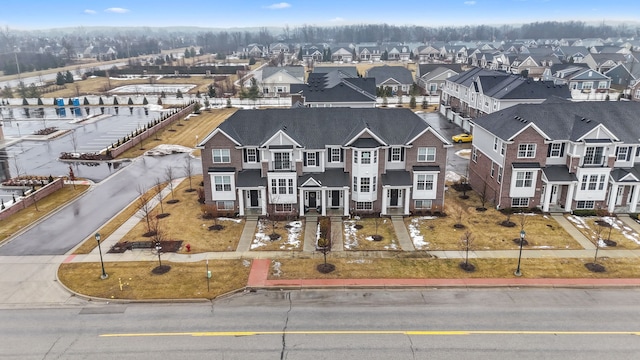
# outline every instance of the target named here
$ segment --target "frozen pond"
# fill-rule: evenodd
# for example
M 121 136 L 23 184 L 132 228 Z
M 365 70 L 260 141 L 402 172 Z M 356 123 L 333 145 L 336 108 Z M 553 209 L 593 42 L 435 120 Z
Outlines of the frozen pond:
M 163 92 L 167 94 L 175 94 L 179 90 L 183 93 L 187 92 L 196 86 L 192 84 L 171 84 L 173 85 L 165 84 L 137 84 L 133 85 L 126 85 L 115 88 L 109 91 L 111 93 L 121 94 L 125 93 L 146 94 L 159 94 Z
M 149 122 L 158 118 L 161 113 L 140 107 L 121 106 L 117 112 L 114 106 L 104 107 L 104 115 L 100 108 L 92 107 L 90 111 L 92 115 L 99 115 L 86 121 L 76 122 L 77 118 L 70 116 L 62 118 L 57 118 L 53 108 L 46 109 L 45 119 L 16 117 L 20 119 L 2 121 L 4 134 L 7 140 L 21 139 L 21 141 L 0 149 L 0 169 L 8 170 L 8 174 L 0 174 L 0 179 L 26 174 L 30 175 L 53 176 L 68 175 L 70 163 L 77 177 L 87 178 L 99 182 L 129 162 L 100 163 L 82 162 L 63 162 L 57 160 L 61 152 L 98 152 L 139 128 L 143 127 Z M 49 140 L 35 140 L 32 134 L 36 131 L 45 127 L 55 127 L 61 130 L 70 130 L 66 134 Z M 16 115 L 23 109 L 14 109 Z

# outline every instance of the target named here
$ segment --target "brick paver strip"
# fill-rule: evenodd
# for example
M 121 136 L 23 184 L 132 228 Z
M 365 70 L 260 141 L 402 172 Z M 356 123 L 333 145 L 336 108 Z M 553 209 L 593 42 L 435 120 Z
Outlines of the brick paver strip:
M 271 261 L 270 259 L 254 259 L 252 262 L 247 284 L 248 287 L 258 286 L 264 286 L 269 272 Z

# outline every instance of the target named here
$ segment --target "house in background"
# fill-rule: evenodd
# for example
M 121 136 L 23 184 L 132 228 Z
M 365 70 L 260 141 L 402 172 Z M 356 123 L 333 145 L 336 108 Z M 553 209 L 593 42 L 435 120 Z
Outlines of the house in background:
M 371 78 L 367 78 L 355 77 L 340 70 L 337 70 L 326 73 L 322 73 L 314 72 L 309 74 L 306 84 L 291 84 L 292 106 L 317 107 L 355 107 L 359 108 L 376 106 L 376 88 L 375 79 Z
M 553 67 L 552 66 L 549 72 L 553 72 L 550 78 L 556 85 L 568 85 L 570 90 L 575 90 L 589 92 L 595 89 L 597 92 L 605 92 L 609 90 L 611 84 L 611 80 L 609 77 L 602 74 L 585 66 L 587 64 L 561 64 Z M 544 78 L 547 78 L 547 73 L 545 73 Z
M 544 212 L 557 211 L 568 212 L 578 209 L 605 209 L 609 212 L 637 212 L 640 192 L 640 129 L 637 125 L 640 103 L 628 102 L 585 102 L 552 101 L 542 104 L 522 104 L 472 120 L 474 137 L 469 172 L 470 185 L 477 191 L 487 194 L 489 200 L 495 203 L 498 208 L 541 208 Z
M 437 94 L 444 86 L 445 80 L 462 72 L 461 65 L 459 64 L 420 64 L 417 66 L 416 79 L 416 83 L 430 95 Z
M 413 83 L 413 76 L 410 70 L 402 66 L 391 66 L 385 65 L 383 66 L 375 66 L 366 71 L 366 77 L 375 79 L 375 83 L 377 88 L 383 87 L 381 88 L 389 87 L 394 95 L 400 89 L 405 95 L 409 92 Z
M 258 85 L 261 89 L 262 93 L 265 97 L 276 97 L 282 95 L 288 95 L 292 84 L 304 84 L 304 75 L 305 77 L 304 67 L 300 66 L 288 66 L 280 67 L 266 66 L 268 67 L 263 67 L 253 73 Z
M 313 214 L 346 216 L 354 212 L 369 212 L 407 215 L 415 211 L 442 211 L 444 202 L 445 176 L 447 149 L 451 144 L 421 118 L 408 109 L 301 108 L 291 109 L 240 110 L 232 115 L 202 141 L 198 146 L 202 152 L 202 166 L 206 172 L 204 178 L 205 204 L 214 204 L 220 210 L 237 212 L 241 216 L 248 214 L 296 213 L 300 215 Z

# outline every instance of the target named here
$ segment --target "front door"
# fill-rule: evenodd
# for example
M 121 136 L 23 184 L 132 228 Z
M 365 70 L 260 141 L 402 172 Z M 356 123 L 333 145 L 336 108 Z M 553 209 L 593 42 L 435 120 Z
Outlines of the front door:
M 259 194 L 258 190 L 250 190 L 250 206 L 253 207 L 257 207 L 259 206 L 259 202 L 258 198 Z
M 339 207 L 340 205 L 340 197 L 341 191 L 337 190 L 333 190 L 331 193 L 332 199 L 332 206 L 335 207 Z
M 310 208 L 316 208 L 317 206 L 316 196 L 316 192 L 309 192 L 308 206 Z
M 551 188 L 551 194 L 550 203 L 553 204 L 557 204 L 557 203 L 558 185 L 552 185 Z
M 398 202 L 399 190 L 397 189 L 390 189 L 390 206 L 398 206 Z
M 625 186 L 619 186 L 617 192 L 616 202 L 616 206 L 620 206 L 622 205 L 624 190 L 625 190 Z

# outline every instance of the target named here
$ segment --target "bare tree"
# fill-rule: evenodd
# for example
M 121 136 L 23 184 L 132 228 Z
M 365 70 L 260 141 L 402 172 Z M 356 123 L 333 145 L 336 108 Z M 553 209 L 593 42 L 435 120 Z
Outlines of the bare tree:
M 165 241 L 165 234 L 164 230 L 160 226 L 160 221 L 158 216 L 153 217 L 152 226 L 152 230 L 154 234 L 152 238 L 153 240 L 153 244 L 157 253 L 159 264 L 157 267 L 152 270 L 153 273 L 158 275 L 163 274 L 169 271 L 171 267 L 168 265 L 163 266 L 161 261 L 162 245 L 163 241 Z
M 163 188 L 161 180 L 158 178 L 156 178 L 154 187 L 155 189 L 155 193 L 156 199 L 157 199 L 161 209 L 161 213 L 156 215 L 156 216 L 161 218 L 164 217 L 168 216 L 170 214 L 165 213 L 163 209 L 163 204 L 162 200 L 163 200 L 162 192 Z
M 138 184 L 137 191 L 139 195 L 138 200 L 139 207 L 142 215 L 146 222 L 147 228 L 147 232 L 142 236 L 153 236 L 154 234 L 152 233 L 150 216 L 153 209 L 149 201 L 151 197 L 147 193 L 146 189 Z
M 78 143 L 76 133 L 74 129 L 72 132 L 71 130 L 70 141 L 72 145 L 73 151 L 75 154 L 77 151 Z
M 488 182 L 486 176 L 483 181 L 482 188 L 480 192 L 479 191 L 479 196 L 481 203 L 481 207 L 480 207 L 475 210 L 480 211 L 486 211 L 487 209 L 485 205 L 488 197 L 487 190 L 488 192 Z
M 462 222 L 465 212 L 463 206 L 459 205 L 453 209 L 456 222 L 454 225 L 454 228 L 461 229 L 465 228 L 464 224 Z
M 593 236 L 592 236 L 595 247 L 595 251 L 594 258 L 593 262 L 585 264 L 585 267 L 589 270 L 593 272 L 605 272 L 606 270 L 603 265 L 597 263 L 599 249 L 603 240 L 602 238 L 605 227 L 599 222 L 595 222 L 595 230 L 593 230 Z
M 193 168 L 192 160 L 191 156 L 188 155 L 185 159 L 183 166 L 183 170 L 185 175 L 188 179 L 189 183 L 189 188 L 185 191 L 187 192 L 191 192 L 195 191 L 192 186 L 192 177 L 194 169 Z
M 165 169 L 165 179 L 168 183 L 169 188 L 171 193 L 171 197 L 172 199 L 167 203 L 172 203 L 170 204 L 177 203 L 179 200 L 174 199 L 174 189 L 173 180 L 175 179 L 175 175 L 173 171 L 173 167 L 169 165 Z
M 465 261 L 459 264 L 460 268 L 468 272 L 472 272 L 475 271 L 475 266 L 468 261 L 469 255 L 469 251 L 473 250 L 474 241 L 474 237 L 470 231 L 465 231 L 465 233 L 461 236 L 460 241 L 460 246 L 461 250 L 465 253 Z

